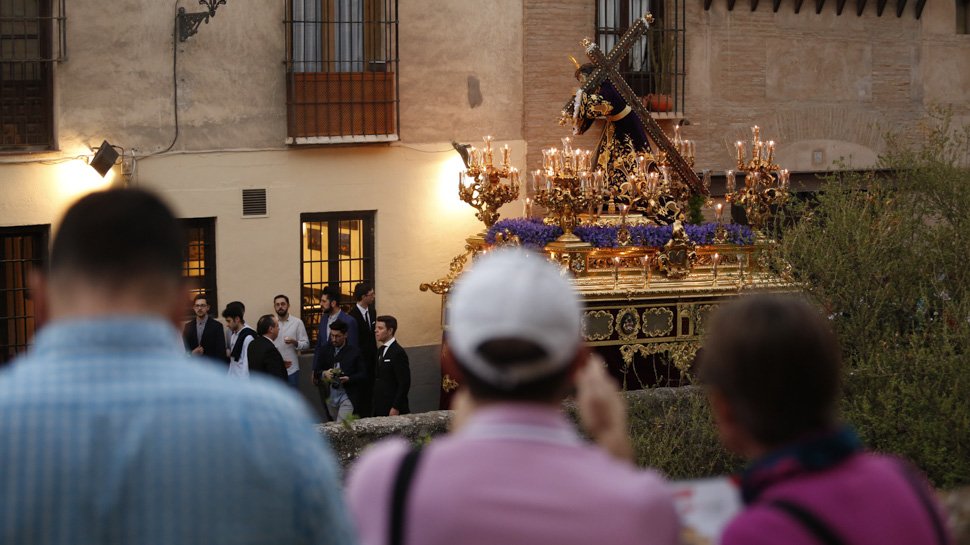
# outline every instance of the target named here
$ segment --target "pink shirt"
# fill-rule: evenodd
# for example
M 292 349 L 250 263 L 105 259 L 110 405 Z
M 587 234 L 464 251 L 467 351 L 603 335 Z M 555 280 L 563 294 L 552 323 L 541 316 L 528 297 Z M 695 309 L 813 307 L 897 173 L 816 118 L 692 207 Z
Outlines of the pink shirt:
M 492 545 L 496 544 L 519 545 L 676 544 L 679 530 L 670 490 L 658 475 L 615 460 L 600 449 L 585 442 L 576 434 L 571 423 L 554 408 L 523 404 L 507 404 L 480 409 L 459 433 L 440 438 L 425 448 L 413 480 L 406 515 L 405 543 L 411 545 Z M 394 439 L 382 442 L 365 452 L 350 472 L 346 497 L 363 545 L 381 545 L 387 543 L 390 490 L 401 459 L 408 447 L 404 440 Z
M 730 523 L 722 537 L 721 545 L 819 545 L 819 540 L 788 514 L 768 504 L 773 500 L 785 499 L 808 510 L 847 543 L 853 545 L 937 545 L 933 524 L 927 510 L 893 458 L 867 453 L 858 453 L 830 469 L 799 474 L 767 486 L 756 501 Z M 937 514 L 944 521 L 938 504 L 934 504 Z M 927 486 L 926 496 L 936 499 Z

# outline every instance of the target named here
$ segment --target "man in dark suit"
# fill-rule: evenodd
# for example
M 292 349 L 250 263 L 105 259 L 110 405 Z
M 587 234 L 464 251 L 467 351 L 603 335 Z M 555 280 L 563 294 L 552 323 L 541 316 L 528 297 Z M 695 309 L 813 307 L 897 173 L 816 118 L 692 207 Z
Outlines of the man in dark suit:
M 285 383 L 288 383 L 287 371 L 282 356 L 274 344 L 279 332 L 279 323 L 274 315 L 268 314 L 262 316 L 257 323 L 257 335 L 247 347 L 247 357 L 250 373 L 259 372 L 278 378 Z
M 228 363 L 224 329 L 221 323 L 209 316 L 209 306 L 205 294 L 199 293 L 194 297 L 193 308 L 196 317 L 185 324 L 182 335 L 185 349 L 195 356 L 204 356 L 223 363 Z
M 313 369 L 319 368 L 319 359 L 322 353 L 330 344 L 330 325 L 337 321 L 341 321 L 347 325 L 347 339 L 350 345 L 358 346 L 358 330 L 356 321 L 340 309 L 340 295 L 338 290 L 330 286 L 326 286 L 323 290 L 320 301 L 323 313 L 320 322 L 314 352 Z
M 331 421 L 343 421 L 352 413 L 360 415 L 355 409 L 358 405 L 361 393 L 366 383 L 365 369 L 360 359 L 360 350 L 348 342 L 347 337 L 348 326 L 342 321 L 336 320 L 329 327 L 330 344 L 322 351 L 313 372 L 313 383 L 319 387 L 321 399 Z
M 361 395 L 361 405 L 354 405 L 358 413 L 364 415 L 372 415 L 372 404 L 371 400 L 373 391 L 375 376 L 375 366 L 377 354 L 377 346 L 374 331 L 377 314 L 374 306 L 375 298 L 375 291 L 373 285 L 369 282 L 362 282 L 355 286 L 353 295 L 356 303 L 347 313 L 356 321 L 359 341 L 357 345 L 361 354 L 361 360 L 364 364 L 367 374 L 367 383 Z
M 397 320 L 393 316 L 385 315 L 376 317 L 375 335 L 376 340 L 383 343 L 376 362 L 376 372 L 373 399 L 373 416 L 391 416 L 409 413 L 408 394 L 410 383 L 410 372 L 408 356 L 405 351 L 396 340 Z

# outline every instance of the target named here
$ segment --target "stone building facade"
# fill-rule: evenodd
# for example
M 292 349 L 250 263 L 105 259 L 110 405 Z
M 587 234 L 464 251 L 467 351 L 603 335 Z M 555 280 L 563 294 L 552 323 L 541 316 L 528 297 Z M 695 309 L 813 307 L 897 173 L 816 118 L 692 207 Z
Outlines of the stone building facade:
M 198 12 L 193 2 L 42 0 L 56 27 L 50 101 L 53 142 L 49 149 L 21 149 L 11 140 L 0 158 L 0 236 L 10 241 L 24 226 L 55 230 L 57 218 L 72 201 L 95 188 L 127 184 L 161 192 L 181 218 L 205 220 L 210 227 L 218 301 L 244 300 L 250 318 L 272 310 L 272 296 L 282 292 L 297 300 L 316 295 L 306 289 L 306 218 L 314 214 L 361 213 L 373 219 L 373 274 L 379 311 L 396 315 L 401 325 L 399 341 L 413 350 L 418 411 L 435 406 L 441 322 L 440 298 L 418 291 L 418 284 L 442 277 L 451 258 L 462 251 L 464 237 L 482 230 L 471 209 L 457 199 L 457 172 L 462 164 L 450 142 L 476 142 L 487 134 L 512 147 L 512 163 L 523 171 L 536 167 L 540 149 L 557 143 L 567 130 L 555 124 L 561 107 L 576 87 L 568 54 L 582 58 L 579 39 L 595 34 L 596 0 L 497 0 L 490 2 L 415 0 L 322 0 L 325 6 L 381 5 L 396 8 L 396 31 L 384 39 L 397 47 L 396 123 L 391 134 L 379 142 L 339 141 L 294 143 L 288 128 L 287 60 L 292 58 L 294 1 L 310 7 L 310 0 L 229 0 L 191 37 L 181 42 L 172 32 L 177 8 Z M 796 16 L 786 1 L 776 14 L 765 1 L 758 11 L 684 0 L 687 67 L 683 116 L 690 120 L 685 136 L 698 141 L 698 168 L 730 168 L 732 143 L 757 122 L 780 145 L 778 158 L 792 170 L 825 170 L 840 156 L 859 166 L 871 165 L 880 149 L 882 126 L 914 128 L 932 103 L 948 105 L 964 120 L 970 119 L 970 36 L 954 34 L 954 1 L 928 2 L 921 18 L 875 15 L 874 4 L 861 16 L 806 9 Z M 7 355 L 24 348 L 31 330 L 29 300 L 11 301 L 24 282 L 13 270 L 6 252 L 0 307 L 0 344 Z M 100 178 L 86 163 L 103 139 L 125 150 L 107 178 Z M 243 190 L 265 190 L 265 214 L 244 213 Z M 38 0 L 0 0 L 4 11 Z M 504 206 L 503 216 L 521 215 L 521 201 Z

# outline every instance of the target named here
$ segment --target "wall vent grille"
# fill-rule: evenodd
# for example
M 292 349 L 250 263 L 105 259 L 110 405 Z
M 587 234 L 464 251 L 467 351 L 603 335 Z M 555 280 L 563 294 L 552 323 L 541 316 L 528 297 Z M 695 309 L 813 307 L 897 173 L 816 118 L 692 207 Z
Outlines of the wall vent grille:
M 267 204 L 266 189 L 242 189 L 243 216 L 267 216 Z

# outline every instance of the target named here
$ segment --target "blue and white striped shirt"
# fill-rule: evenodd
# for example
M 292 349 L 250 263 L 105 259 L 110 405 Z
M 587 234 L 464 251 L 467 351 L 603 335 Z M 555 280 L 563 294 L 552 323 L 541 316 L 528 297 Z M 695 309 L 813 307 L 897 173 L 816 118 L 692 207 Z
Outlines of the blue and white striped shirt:
M 261 377 L 242 382 L 225 377 L 225 370 L 184 356 L 177 330 L 167 322 L 142 316 L 53 323 L 39 331 L 32 351 L 0 372 L 0 544 L 239 544 L 352 543 L 355 539 L 342 499 L 335 460 L 324 439 L 316 431 L 304 402 L 289 389 Z

